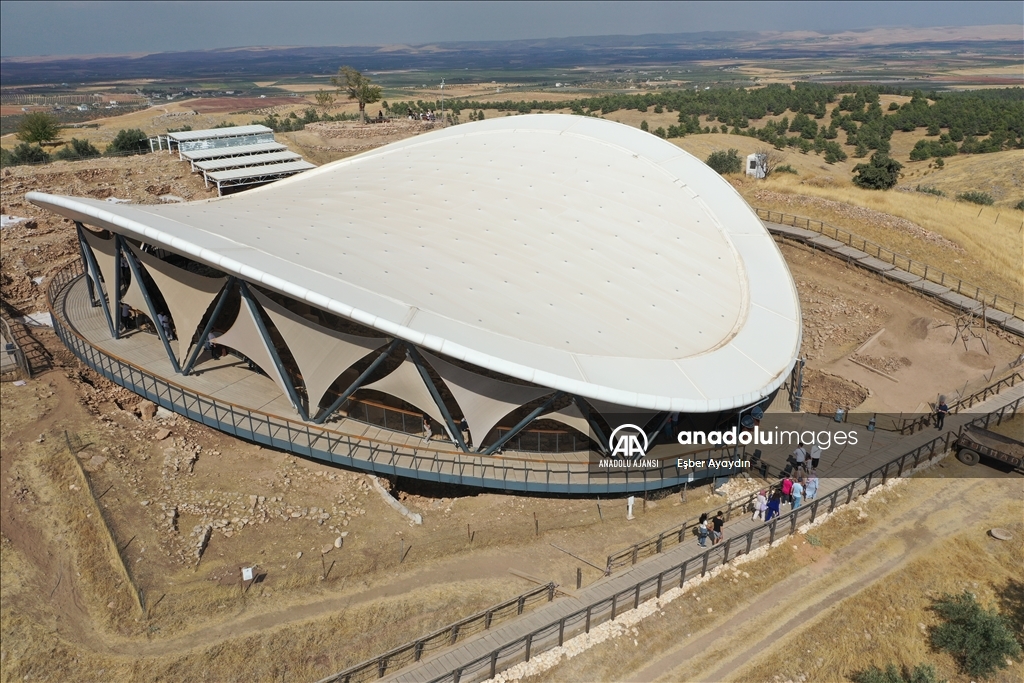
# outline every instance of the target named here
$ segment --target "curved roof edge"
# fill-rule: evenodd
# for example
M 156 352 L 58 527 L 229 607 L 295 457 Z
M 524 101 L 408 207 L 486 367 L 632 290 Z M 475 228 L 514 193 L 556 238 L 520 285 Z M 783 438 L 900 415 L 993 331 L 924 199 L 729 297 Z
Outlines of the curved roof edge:
M 428 335 L 359 309 L 214 252 L 150 226 L 74 198 L 32 191 L 25 196 L 28 201 L 66 217 L 116 232 L 127 232 L 147 242 L 155 243 L 248 281 L 262 284 L 273 290 L 352 320 L 389 335 L 479 367 L 542 386 L 613 404 L 647 410 L 698 413 L 714 412 L 745 407 L 765 398 L 781 386 L 794 367 L 800 342 L 797 338 L 792 361 L 758 391 L 707 400 L 676 398 L 629 391 L 583 381 L 536 369 L 489 355 L 433 335 Z

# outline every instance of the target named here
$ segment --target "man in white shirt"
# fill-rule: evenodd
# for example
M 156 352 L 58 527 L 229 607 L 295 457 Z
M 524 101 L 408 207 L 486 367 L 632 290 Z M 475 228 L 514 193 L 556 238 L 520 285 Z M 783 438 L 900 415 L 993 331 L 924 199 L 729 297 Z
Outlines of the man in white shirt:
M 822 452 L 822 450 L 818 444 L 812 444 L 810 452 L 811 466 L 812 469 L 817 469 L 818 467 Z
M 793 456 L 796 463 L 797 468 L 804 468 L 806 461 L 807 457 L 807 453 L 802 442 L 793 453 Z

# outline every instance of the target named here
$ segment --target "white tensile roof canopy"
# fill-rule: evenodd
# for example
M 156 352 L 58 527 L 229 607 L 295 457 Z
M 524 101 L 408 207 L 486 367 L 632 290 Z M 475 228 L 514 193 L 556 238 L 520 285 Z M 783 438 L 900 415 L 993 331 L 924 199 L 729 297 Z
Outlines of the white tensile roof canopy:
M 433 351 L 516 378 L 614 404 L 650 410 L 708 412 L 750 405 L 780 386 L 793 366 L 802 337 L 799 304 L 792 278 L 778 248 L 752 210 L 722 177 L 673 144 L 630 127 L 596 118 L 551 114 L 506 117 L 452 127 L 391 144 L 251 191 L 212 200 L 173 205 L 132 205 L 31 193 L 29 200 L 84 223 L 141 239 Z

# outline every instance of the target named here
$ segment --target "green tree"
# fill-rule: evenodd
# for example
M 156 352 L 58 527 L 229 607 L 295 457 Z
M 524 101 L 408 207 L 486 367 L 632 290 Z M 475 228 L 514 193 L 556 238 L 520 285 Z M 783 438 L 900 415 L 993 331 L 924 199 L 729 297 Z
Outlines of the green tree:
M 105 154 L 109 156 L 145 154 L 149 152 L 150 148 L 147 135 L 139 129 L 121 129 L 110 144 L 106 148 Z
M 898 181 L 902 165 L 882 152 L 877 152 L 871 156 L 869 164 L 859 164 L 853 168 L 855 175 L 852 180 L 857 186 L 867 189 L 879 189 L 886 190 L 895 186 Z
M 721 174 L 741 172 L 742 166 L 742 162 L 738 155 L 738 150 L 734 149 L 729 149 L 728 151 L 716 150 L 710 154 L 705 163 L 714 170 Z
M 66 146 L 57 151 L 54 156 L 58 159 L 71 161 L 85 159 L 100 156 L 100 151 L 87 140 L 79 140 L 73 137 L 71 142 Z
M 59 137 L 60 125 L 56 117 L 43 112 L 34 112 L 26 115 L 20 123 L 16 137 L 26 143 L 44 143 L 54 141 Z
M 659 127 L 654 130 L 653 134 L 663 139 L 667 137 L 667 133 L 664 127 Z
M 336 99 L 334 95 L 327 91 L 320 89 L 315 93 L 314 97 L 318 107 L 326 114 L 334 104 Z
M 883 671 L 875 666 L 856 673 L 850 677 L 856 683 L 945 683 L 945 681 L 940 682 L 934 669 L 931 665 L 923 664 L 918 665 L 911 671 L 905 670 L 901 672 L 895 665 L 891 664 Z
M 370 79 L 358 71 L 348 66 L 342 66 L 336 76 L 332 77 L 331 82 L 341 93 L 347 94 L 348 99 L 358 101 L 361 121 L 365 123 L 365 105 L 380 101 L 382 88 L 372 83 Z
M 640 130 L 647 132 L 649 131 L 649 126 L 646 120 L 642 120 L 640 124 Z
M 988 677 L 998 669 L 1007 667 L 1006 658 L 1021 656 L 1022 649 L 1015 636 L 1009 620 L 993 609 L 986 609 L 977 602 L 974 595 L 966 591 L 959 595 L 945 595 L 931 607 L 946 622 L 932 629 L 930 636 L 933 647 L 949 652 L 958 662 L 963 670 L 972 677 Z

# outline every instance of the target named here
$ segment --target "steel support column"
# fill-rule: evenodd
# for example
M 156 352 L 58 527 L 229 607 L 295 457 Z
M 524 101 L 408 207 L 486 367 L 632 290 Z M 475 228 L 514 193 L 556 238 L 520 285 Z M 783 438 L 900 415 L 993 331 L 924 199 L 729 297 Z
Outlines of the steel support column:
M 88 269 L 95 284 L 99 302 L 104 314 L 112 338 L 117 338 L 115 325 L 110 312 L 108 302 L 103 288 L 100 284 L 101 280 L 100 272 L 93 253 L 85 238 L 84 232 L 85 228 L 81 223 L 76 221 L 75 223 L 78 236 L 83 253 L 86 259 L 86 264 Z
M 251 312 L 270 355 L 271 359 L 280 375 L 293 406 L 303 421 L 309 421 L 309 417 L 303 408 L 295 388 L 279 356 L 260 313 L 260 311 L 245 282 L 240 281 L 239 285 L 242 298 Z
M 462 437 L 461 431 L 454 422 L 446 406 L 440 396 L 436 388 L 427 371 L 422 358 L 412 344 L 406 344 L 410 357 L 418 369 L 423 380 L 446 422 L 451 436 L 456 443 L 463 452 L 469 452 L 468 448 L 465 443 Z
M 391 343 L 385 349 L 356 379 L 326 410 L 312 420 L 313 424 L 323 424 L 329 416 L 339 409 L 344 402 L 353 394 L 393 351 L 401 342 L 397 339 L 393 339 Z
M 114 287 L 113 302 L 114 338 L 119 340 L 122 316 L 121 315 L 121 267 L 122 251 L 121 236 L 114 233 L 115 257 Z
M 141 266 L 136 261 L 133 254 L 126 253 L 127 260 L 133 277 L 138 285 L 149 310 L 152 322 L 157 333 L 163 344 L 169 360 L 174 370 L 177 374 L 181 374 L 182 370 L 169 343 L 166 333 L 158 318 L 158 313 L 141 275 Z
M 222 311 L 233 286 L 235 282 L 235 276 L 229 276 L 218 298 L 217 302 L 209 320 L 199 337 L 195 346 L 182 371 L 183 375 L 189 375 L 200 354 L 205 343 L 217 319 Z
M 526 426 L 551 407 L 555 401 L 563 395 L 561 391 L 556 391 L 549 399 L 532 411 L 507 433 L 483 452 L 484 455 L 491 455 L 525 428 Z

